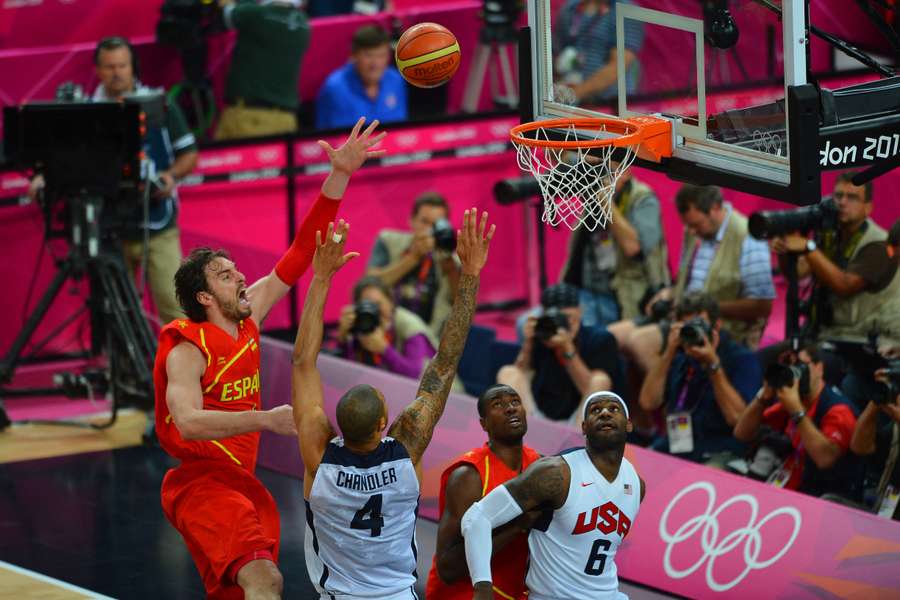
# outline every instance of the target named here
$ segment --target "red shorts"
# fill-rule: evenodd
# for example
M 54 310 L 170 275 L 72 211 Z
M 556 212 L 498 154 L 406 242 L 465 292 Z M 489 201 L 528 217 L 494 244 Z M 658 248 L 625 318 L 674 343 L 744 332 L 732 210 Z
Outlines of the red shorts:
M 252 559 L 269 557 L 277 563 L 280 535 L 280 523 L 276 505 L 270 493 L 255 477 L 243 469 L 220 461 L 205 460 L 187 462 L 167 473 L 162 484 L 162 507 L 168 519 L 183 537 L 203 580 L 209 599 L 243 598 L 243 592 L 234 579 L 237 570 Z

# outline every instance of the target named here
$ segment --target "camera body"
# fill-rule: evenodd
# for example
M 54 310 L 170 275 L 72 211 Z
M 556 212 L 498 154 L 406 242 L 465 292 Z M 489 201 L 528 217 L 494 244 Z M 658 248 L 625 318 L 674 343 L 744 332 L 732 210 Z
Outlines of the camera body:
M 457 244 L 456 232 L 449 220 L 445 218 L 440 218 L 433 225 L 432 232 L 435 242 L 435 247 L 446 252 L 451 252 L 455 251 Z
M 885 370 L 888 380 L 887 382 L 879 382 L 882 393 L 873 397 L 873 402 L 877 405 L 883 405 L 892 403 L 900 394 L 900 359 L 890 360 Z
M 357 335 L 366 335 L 376 330 L 381 323 L 381 312 L 378 304 L 369 300 L 361 300 L 354 305 L 354 311 L 355 317 L 353 326 L 351 332 Z
M 806 363 L 798 362 L 794 364 L 779 361 L 771 364 L 767 367 L 764 373 L 764 380 L 768 386 L 774 390 L 786 387 L 791 387 L 795 381 L 799 381 L 798 388 L 800 397 L 807 397 L 810 392 L 810 374 L 809 367 Z
M 653 303 L 650 307 L 650 320 L 655 323 L 658 323 L 669 318 L 674 307 L 674 301 L 671 299 L 662 299 Z
M 773 429 L 767 426 L 763 426 L 760 431 L 758 446 L 751 461 L 749 461 L 747 475 L 757 480 L 765 481 L 793 450 L 790 438 L 782 432 Z
M 545 342 L 554 336 L 560 327 L 566 330 L 570 329 L 567 315 L 558 307 L 551 306 L 551 307 L 544 309 L 538 318 L 535 324 L 535 338 L 543 342 Z
M 822 200 L 819 204 L 783 211 L 760 211 L 750 215 L 748 224 L 750 233 L 756 239 L 765 240 L 795 232 L 807 232 L 815 230 L 834 229 L 837 225 L 838 208 L 831 197 Z
M 706 319 L 699 317 L 694 317 L 683 324 L 679 335 L 680 343 L 684 346 L 696 347 L 704 345 L 704 339 L 711 339 L 712 328 Z

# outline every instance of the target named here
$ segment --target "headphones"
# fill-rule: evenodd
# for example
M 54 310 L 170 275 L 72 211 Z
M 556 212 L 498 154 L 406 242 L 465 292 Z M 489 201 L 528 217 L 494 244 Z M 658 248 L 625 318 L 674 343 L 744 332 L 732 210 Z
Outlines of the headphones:
M 126 38 L 119 36 L 110 36 L 100 40 L 94 50 L 93 57 L 94 66 L 97 66 L 100 52 L 114 49 L 124 47 L 128 48 L 130 54 L 133 76 L 136 81 L 140 79 L 140 70 L 139 59 L 132 44 Z

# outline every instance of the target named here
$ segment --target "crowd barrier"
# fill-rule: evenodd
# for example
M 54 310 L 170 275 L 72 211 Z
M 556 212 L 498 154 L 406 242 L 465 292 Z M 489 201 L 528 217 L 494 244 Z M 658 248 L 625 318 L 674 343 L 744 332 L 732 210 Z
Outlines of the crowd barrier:
M 787 598 L 798 599 L 832 597 L 878 599 L 896 598 L 900 573 L 895 567 L 900 556 L 900 524 L 877 516 L 629 445 L 625 453 L 647 484 L 647 494 L 633 526 L 615 558 L 621 578 L 689 598 Z M 423 461 L 423 480 L 419 516 L 437 521 L 440 474 L 458 455 L 486 441 L 478 422 L 475 398 L 452 393 Z M 374 386 L 385 395 L 391 421 L 415 396 L 418 382 L 329 356 L 320 356 L 319 363 L 325 394 L 325 410 L 333 424 L 336 401 L 349 388 L 363 382 Z M 264 338 L 262 345 L 263 404 L 266 409 L 289 402 L 292 345 Z M 303 471 L 296 438 L 263 433 L 258 465 L 301 478 Z M 530 419 L 526 442 L 546 456 L 585 443 L 580 434 L 560 424 L 535 418 Z

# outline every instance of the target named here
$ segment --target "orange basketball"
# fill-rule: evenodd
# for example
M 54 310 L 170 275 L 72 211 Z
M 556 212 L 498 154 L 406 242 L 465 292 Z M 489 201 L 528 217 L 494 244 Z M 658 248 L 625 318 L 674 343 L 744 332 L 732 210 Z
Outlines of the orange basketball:
M 412 85 L 423 88 L 437 87 L 447 82 L 457 70 L 460 64 L 460 47 L 456 38 L 447 28 L 435 23 L 420 23 L 408 29 L 403 33 L 396 46 L 395 57 L 397 68 L 404 78 Z

